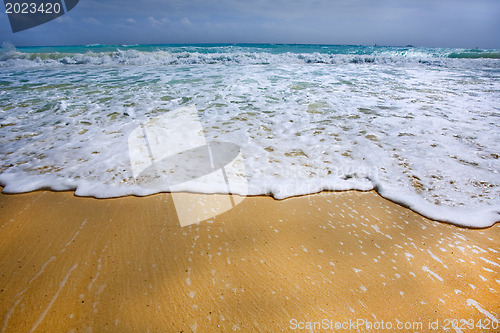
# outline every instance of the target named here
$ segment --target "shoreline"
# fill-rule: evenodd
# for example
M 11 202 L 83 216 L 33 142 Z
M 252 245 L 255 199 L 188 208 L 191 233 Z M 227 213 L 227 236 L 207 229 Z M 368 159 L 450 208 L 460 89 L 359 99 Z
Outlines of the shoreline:
M 226 196 L 239 197 L 241 201 L 245 198 L 251 198 L 268 197 L 278 201 L 282 201 L 296 198 L 300 198 L 322 194 L 351 192 L 362 193 L 374 193 L 384 199 L 403 208 L 407 209 L 420 216 L 429 220 L 454 226 L 460 228 L 478 230 L 490 228 L 500 223 L 500 211 L 496 211 L 496 207 L 485 208 L 484 206 L 477 210 L 460 207 L 452 207 L 442 206 L 438 208 L 427 202 L 422 198 L 415 196 L 407 196 L 399 199 L 396 195 L 384 193 L 386 191 L 376 188 L 369 190 L 359 190 L 355 189 L 345 190 L 323 190 L 313 193 L 294 195 L 284 198 L 275 198 L 272 194 L 242 195 L 230 193 L 215 193 L 216 196 Z M 78 198 L 89 198 L 98 200 L 102 200 L 126 198 L 143 198 L 158 195 L 170 195 L 175 194 L 201 196 L 208 196 L 213 195 L 200 192 L 161 192 L 143 195 L 129 194 L 124 196 L 108 197 L 97 197 L 90 195 L 84 196 L 76 195 L 74 190 L 54 190 L 50 188 L 42 188 L 27 192 L 3 192 L 4 187 L 0 185 L 0 195 L 21 195 L 31 193 L 44 192 L 65 193 L 69 193 Z M 474 220 L 474 223 L 466 222 L 467 218 Z M 480 222 L 482 219 L 494 221 L 494 222 Z M 455 217 L 463 214 L 466 218 L 457 218 Z M 456 219 L 449 218 L 450 213 Z M 428 213 L 422 213 L 424 209 Z M 494 217 L 498 215 L 496 222 Z
M 450 320 L 466 319 L 490 328 L 481 331 L 497 331 L 500 315 L 498 300 L 500 289 L 500 223 L 484 229 L 472 229 L 430 220 L 371 191 L 325 192 L 280 200 L 267 196 L 248 196 L 234 208 L 206 221 L 181 227 L 171 194 L 163 193 L 142 197 L 133 196 L 105 199 L 75 197 L 71 191 L 59 192 L 41 190 L 24 194 L 0 194 L 0 331 L 154 331 L 202 332 L 221 331 L 299 331 L 312 323 L 341 323 L 361 319 L 368 323 L 391 322 L 395 331 L 397 323 L 422 323 L 421 331 L 429 331 L 436 321 L 442 331 L 448 320 L 448 328 L 453 331 Z M 360 331 L 371 331 L 366 325 L 358 327 Z M 476 331 L 468 328 L 462 325 L 462 331 Z

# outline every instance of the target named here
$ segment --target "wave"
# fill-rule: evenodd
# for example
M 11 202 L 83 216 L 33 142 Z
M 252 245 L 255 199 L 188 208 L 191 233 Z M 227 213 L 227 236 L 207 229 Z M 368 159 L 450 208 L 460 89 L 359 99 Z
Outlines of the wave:
M 14 48 L 5 46 L 0 52 L 0 67 L 21 67 L 44 66 L 77 65 L 129 65 L 133 66 L 148 65 L 194 65 L 198 64 L 247 65 L 290 64 L 363 64 L 418 63 L 428 65 L 451 67 L 476 66 L 474 62 L 463 62 L 472 59 L 482 59 L 491 61 L 492 67 L 498 67 L 497 59 L 500 59 L 500 52 L 454 52 L 432 49 L 381 48 L 380 50 L 371 50 L 361 49 L 337 51 L 333 50 L 329 53 L 315 52 L 297 52 L 304 50 L 287 48 L 281 49 L 287 52 L 279 52 L 275 50 L 271 52 L 241 47 L 233 49 L 223 48 L 211 48 L 210 50 L 198 48 L 186 51 L 185 48 L 162 49 L 158 48 L 151 51 L 131 49 L 102 52 L 88 51 L 84 53 L 58 52 L 20 52 Z M 489 64 L 483 62 L 480 66 L 488 66 Z
M 169 188 L 151 189 L 141 186 L 133 176 L 127 137 L 141 124 L 186 105 L 196 105 L 207 140 L 235 143 L 244 155 L 249 195 L 269 194 L 278 199 L 326 190 L 375 190 L 385 197 L 408 207 L 430 218 L 471 227 L 485 227 L 499 220 L 500 207 L 499 158 L 496 142 L 500 142 L 498 98 L 500 61 L 495 58 L 465 57 L 467 53 L 484 55 L 493 50 L 438 49 L 342 46 L 152 46 L 101 46 L 16 49 L 11 45 L 5 45 L 0 52 L 0 72 L 6 74 L 0 83 L 3 109 L 0 113 L 0 184 L 5 192 L 27 192 L 37 189 L 74 190 L 76 195 L 102 197 L 152 194 Z M 218 193 L 220 184 L 189 183 L 181 190 Z M 169 142 L 176 147 L 190 138 L 184 125 L 181 142 Z
M 448 55 L 449 58 L 464 59 L 500 59 L 500 52 L 485 52 L 481 51 L 471 50 L 472 51 L 462 52 L 454 52 Z

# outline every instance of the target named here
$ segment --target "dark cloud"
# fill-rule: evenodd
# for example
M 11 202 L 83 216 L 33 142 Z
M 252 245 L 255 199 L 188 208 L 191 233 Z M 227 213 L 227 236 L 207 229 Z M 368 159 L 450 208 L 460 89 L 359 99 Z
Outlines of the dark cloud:
M 377 0 L 235 0 L 144 0 L 140 1 L 120 0 L 81 0 L 78 6 L 55 22 L 50 22 L 39 27 L 15 34 L 11 33 L 6 14 L 0 15 L 0 41 L 11 41 L 16 45 L 47 45 L 80 44 L 191 43 L 219 42 L 232 43 L 236 42 L 355 44 L 415 45 L 437 47 L 467 47 L 500 48 L 500 0 Z

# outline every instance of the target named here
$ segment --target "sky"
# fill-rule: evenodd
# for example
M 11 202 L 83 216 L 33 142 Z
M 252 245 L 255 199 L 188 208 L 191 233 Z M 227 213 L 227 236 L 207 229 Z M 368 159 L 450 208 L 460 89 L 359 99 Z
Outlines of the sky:
M 0 14 L 0 42 L 8 41 L 17 46 L 48 46 L 102 44 L 159 44 L 182 43 L 281 43 L 379 45 L 403 46 L 408 44 L 425 47 L 500 48 L 500 0 L 273 0 L 81 0 L 75 8 L 59 18 L 34 28 L 16 33 L 12 33 L 4 6 Z

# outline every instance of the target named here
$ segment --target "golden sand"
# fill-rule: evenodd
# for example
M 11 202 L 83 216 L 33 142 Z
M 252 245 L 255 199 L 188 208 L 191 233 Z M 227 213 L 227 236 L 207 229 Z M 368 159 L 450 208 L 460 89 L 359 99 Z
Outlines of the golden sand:
M 0 195 L 0 332 L 227 332 L 334 331 L 376 330 L 383 331 L 440 332 L 447 328 L 452 332 L 498 332 L 500 324 L 500 224 L 484 229 L 466 229 L 429 220 L 381 197 L 374 192 L 329 192 L 278 201 L 268 197 L 249 197 L 233 209 L 210 220 L 183 227 L 179 225 L 171 194 L 161 194 L 140 198 L 97 199 L 76 197 L 68 192 L 40 191 L 21 195 Z M 452 320 L 457 320 L 459 327 L 452 329 Z

